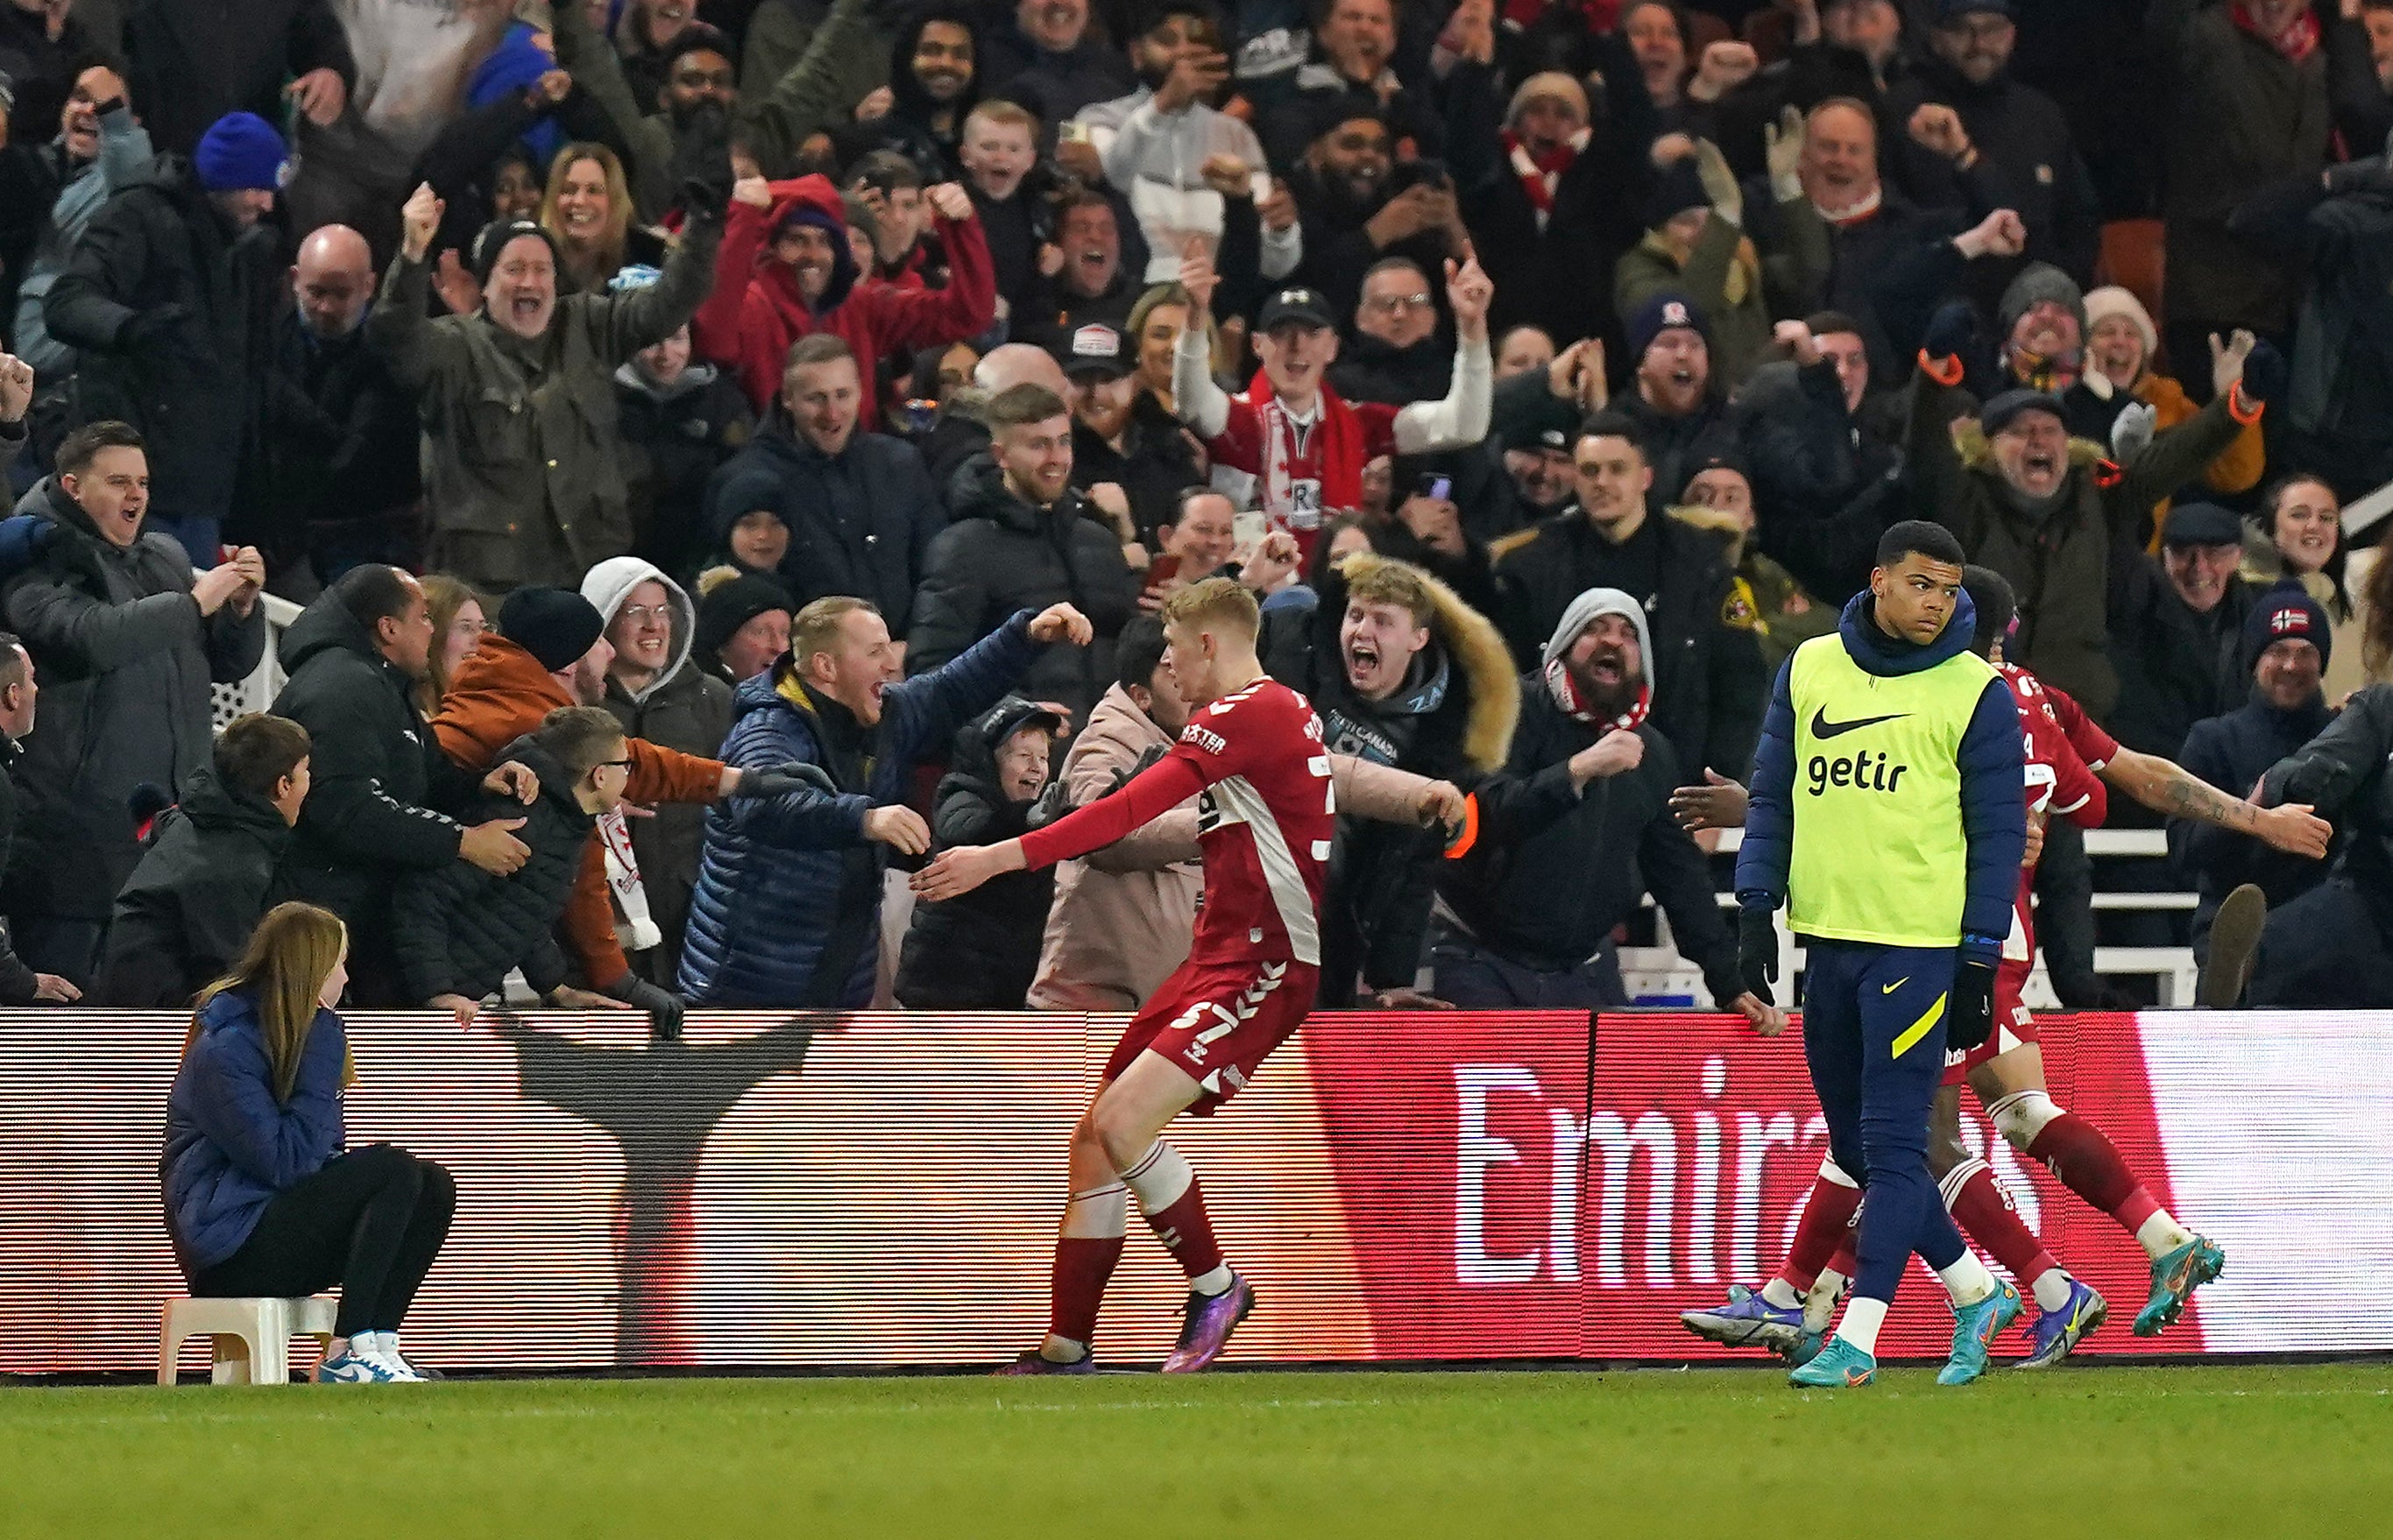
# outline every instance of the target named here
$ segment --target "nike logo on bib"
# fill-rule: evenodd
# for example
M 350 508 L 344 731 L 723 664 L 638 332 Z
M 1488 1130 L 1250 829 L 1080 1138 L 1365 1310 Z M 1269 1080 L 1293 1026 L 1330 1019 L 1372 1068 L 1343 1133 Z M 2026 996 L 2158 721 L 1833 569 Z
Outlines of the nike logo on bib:
M 1908 975 L 1890 984 L 1883 985 L 1881 991 L 1883 995 L 1890 995 L 1908 983 Z
M 1816 709 L 1810 731 L 1815 738 L 1825 739 L 1865 727 L 1904 718 L 1912 713 L 1897 713 L 1870 717 L 1841 723 L 1832 723 L 1824 716 L 1824 708 Z

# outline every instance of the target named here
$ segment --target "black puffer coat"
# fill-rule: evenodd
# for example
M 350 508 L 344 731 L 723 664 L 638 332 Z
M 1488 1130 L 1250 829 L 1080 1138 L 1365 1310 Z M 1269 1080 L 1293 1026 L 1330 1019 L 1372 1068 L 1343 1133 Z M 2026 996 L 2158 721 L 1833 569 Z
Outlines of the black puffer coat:
M 1024 696 L 1068 704 L 1081 722 L 1114 679 L 1114 638 L 1136 611 L 1137 588 L 1115 533 L 1085 513 L 1082 496 L 1069 489 L 1053 508 L 1035 509 L 1012 493 L 995 464 L 982 454 L 968 462 L 959 473 L 949 499 L 957 520 L 934 542 L 909 633 L 907 669 L 914 676 L 937 669 L 1025 608 L 1035 613 L 1059 603 L 1071 603 L 1092 621 L 1096 640 L 1088 648 L 1049 647 L 1015 686 Z
M 45 317 L 53 337 L 82 353 L 74 402 L 78 422 L 121 420 L 138 428 L 148 443 L 155 508 L 177 518 L 225 518 L 232 512 L 236 485 L 258 441 L 280 267 L 272 232 L 263 226 L 242 231 L 216 213 L 186 160 L 163 154 L 146 176 L 134 180 L 98 212 L 45 300 Z M 125 333 L 137 319 L 173 308 L 179 317 L 160 334 L 128 344 Z
M 565 956 L 553 933 L 579 876 L 595 820 L 580 808 L 564 767 L 528 736 L 510 744 L 500 756 L 529 766 L 540 780 L 541 795 L 527 808 L 503 796 L 487 796 L 478 817 L 523 817 L 516 835 L 530 849 L 527 863 L 512 876 L 499 879 L 464 861 L 400 879 L 392 902 L 393 936 L 405 996 L 416 1004 L 448 993 L 477 1000 L 498 990 L 509 970 L 520 967 L 532 989 L 544 996 L 567 980 Z
M 178 805 L 160 816 L 147 851 L 117 898 L 100 972 L 90 996 L 93 1004 L 126 1007 L 180 1007 L 215 978 L 222 977 L 241 955 L 265 909 L 279 861 L 293 837 L 281 814 L 264 798 L 226 786 L 210 764 L 197 771 Z
M 402 872 L 437 870 L 456 863 L 463 829 L 434 805 L 453 807 L 475 794 L 474 780 L 440 752 L 415 702 L 413 681 L 379 653 L 368 630 L 329 593 L 309 606 L 282 636 L 280 658 L 288 678 L 270 709 L 308 729 L 311 785 L 279 884 L 279 895 L 318 904 L 340 915 L 361 938 L 385 933 L 390 888 Z

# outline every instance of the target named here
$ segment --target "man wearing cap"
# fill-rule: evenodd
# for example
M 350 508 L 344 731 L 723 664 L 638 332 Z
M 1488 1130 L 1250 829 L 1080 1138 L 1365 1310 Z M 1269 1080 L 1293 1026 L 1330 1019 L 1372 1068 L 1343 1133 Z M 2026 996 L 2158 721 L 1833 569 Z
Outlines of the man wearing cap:
M 1363 467 L 1380 455 L 1415 454 L 1479 443 L 1488 433 L 1493 376 L 1485 319 L 1492 288 L 1474 262 L 1445 264 L 1446 294 L 1458 333 L 1453 387 L 1442 400 L 1395 407 L 1380 403 L 1349 404 L 1324 379 L 1340 348 L 1333 318 L 1320 291 L 1303 287 L 1282 289 L 1265 301 L 1257 318 L 1255 346 L 1264 365 L 1242 396 L 1231 398 L 1213 381 L 1207 340 L 1215 278 L 1210 261 L 1193 256 L 1183 265 L 1182 285 L 1191 297 L 1189 322 L 1175 348 L 1173 383 L 1176 412 L 1205 442 L 1213 461 L 1215 482 L 1243 507 L 1261 507 L 1272 527 L 1293 533 L 1305 557 L 1328 514 L 1361 507 Z
M 1517 87 L 1505 112 L 1500 144 L 1507 162 L 1495 175 L 1467 189 L 1462 205 L 1480 256 L 1497 290 L 1493 320 L 1499 330 L 1519 323 L 1536 324 L 1560 343 L 1587 336 L 1619 342 L 1619 318 L 1602 280 L 1644 235 L 1640 215 L 1653 173 L 1640 144 L 1616 123 L 1595 124 L 1584 86 L 1567 72 L 1549 72 L 1531 75 Z
M 470 254 L 483 304 L 474 314 L 428 317 L 429 254 L 444 206 L 427 185 L 418 187 L 402 210 L 403 238 L 365 327 L 368 341 L 388 359 L 394 377 L 420 396 L 433 563 L 489 593 L 530 585 L 570 586 L 596 562 L 629 552 L 634 538 L 613 372 L 633 356 L 675 333 L 690 319 L 712 281 L 727 165 L 689 187 L 690 217 L 657 283 L 627 292 L 559 295 L 556 241 L 532 222 L 495 223 L 482 232 Z
M 562 706 L 603 704 L 613 652 L 600 611 L 577 591 L 529 586 L 509 594 L 500 609 L 498 634 L 487 636 L 460 667 L 430 727 L 441 751 L 467 771 L 486 770 L 504 748 Z M 593 990 L 652 1012 L 661 1032 L 677 1032 L 681 1001 L 634 974 L 615 931 L 602 846 L 594 839 L 588 843 L 561 928 L 569 960 Z M 629 762 L 625 799 L 644 805 L 776 796 L 793 788 L 791 778 L 765 769 L 745 770 L 633 738 L 625 740 Z
M 1735 938 L 1717 907 L 1705 857 L 1667 809 L 1680 763 L 1668 740 L 1647 720 L 1654 696 L 1647 670 L 1652 649 L 1643 604 L 1620 590 L 1597 588 L 1575 598 L 1541 650 L 1542 667 L 1521 679 L 1521 711 L 1506 769 L 1524 786 L 1507 815 L 1536 833 L 1483 823 L 1476 846 L 1441 870 L 1437 889 L 1452 920 L 1440 921 L 1432 950 L 1437 998 L 1466 1008 L 1612 1008 L 1625 1004 L 1615 959 L 1604 956 L 1612 932 L 1652 893 L 1668 917 L 1680 953 L 1700 965 L 1718 1006 L 1760 1021 L 1763 1009 L 1739 981 Z
M 2355 693 L 2323 732 L 2268 772 L 2253 800 L 2265 806 L 2309 803 L 2319 816 L 2334 820 L 2345 838 L 2325 881 L 2269 913 L 2251 967 L 2248 1003 L 2256 1008 L 2282 1006 L 2367 1008 L 2393 1007 L 2393 685 L 2376 685 Z M 2212 977 L 2205 977 L 2204 1003 L 2231 1004 L 2240 959 L 2230 954 L 2232 894 L 2213 926 L 2210 964 L 2213 975 L 2224 981 L 2214 995 Z M 2271 637 L 2302 607 L 2275 590 L 2254 617 Z M 2323 656 L 2327 633 L 2315 632 Z M 2313 606 L 2304 624 L 2319 620 Z
M 1158 527 L 1170 524 L 1182 491 L 1203 479 L 1185 432 L 1152 391 L 1141 389 L 1135 377 L 1136 353 L 1124 331 L 1098 320 L 1079 325 L 1058 342 L 1054 354 L 1068 385 L 1064 397 L 1073 414 L 1072 484 L 1092 499 L 1108 517 L 1119 517 L 1113 495 L 1096 489 L 1110 483 L 1127 507 L 1126 539 L 1146 543 Z
M 2156 438 L 2122 466 L 2106 460 L 2099 446 L 2069 438 L 2060 400 L 2047 393 L 2008 390 L 1985 403 L 1964 450 L 1948 425 L 1962 412 L 1960 347 L 1968 322 L 1954 306 L 1939 315 L 1923 347 L 1908 437 L 1907 473 L 1918 508 L 1955 533 L 1970 559 L 2001 571 L 2019 595 L 2019 626 L 2012 659 L 2073 695 L 2097 721 L 2108 721 L 2119 698 L 2119 678 L 2111 659 L 2109 607 L 2118 552 L 2136 548 L 2153 502 L 2193 478 L 2264 409 L 2259 382 L 2246 378 L 2243 358 L 2230 348 L 2219 363 L 2219 397 L 2190 422 Z
M 289 173 L 288 150 L 273 127 L 252 114 L 236 111 L 210 126 L 190 160 L 164 155 L 100 210 L 69 256 L 43 307 L 52 337 L 84 354 L 76 404 L 80 421 L 124 420 L 140 430 L 149 445 L 152 477 L 150 526 L 179 540 L 196 566 L 212 567 L 262 409 L 263 371 L 254 365 L 268 339 L 256 330 L 272 310 L 279 272 L 271 232 L 257 230 Z
M 931 542 L 947 525 L 947 515 L 914 446 L 864 427 L 860 420 L 866 380 L 847 343 L 835 334 L 817 333 L 796 343 L 784 368 L 779 405 L 750 442 L 713 475 L 703 500 L 711 523 L 725 528 L 753 510 L 772 511 L 789 529 L 791 538 L 778 575 L 798 607 L 814 598 L 834 594 L 864 597 L 877 604 L 893 627 L 908 625 Z
M 2332 628 L 2322 608 L 2296 585 L 2282 585 L 2262 594 L 2234 634 L 2249 698 L 2238 708 L 2192 724 L 2179 757 L 2187 772 L 2228 791 L 2249 790 L 2278 763 L 2298 752 L 2328 727 L 2330 717 L 2320 683 L 2332 650 Z M 2235 958 L 2248 958 L 2263 912 L 2282 907 L 2319 885 L 2327 873 L 2320 862 L 2272 849 L 2253 836 L 2182 816 L 2167 821 L 2172 858 L 2195 880 L 2198 900 L 2191 925 L 2191 945 L 2198 961 L 2211 957 L 2214 922 L 2222 920 L 2222 905 L 2247 883 L 2258 890 L 2224 911 L 2225 946 L 2230 965 L 2205 979 L 2205 998 L 2217 984 L 2221 998 L 2204 1003 L 2231 1004 L 2239 979 Z
M 1709 330 L 1703 312 L 1681 292 L 1667 291 L 1654 294 L 1629 319 L 1628 339 L 1635 388 L 1617 403 L 1617 410 L 1635 424 L 1658 491 L 1666 497 L 1687 483 L 1700 461 L 1730 446 L 1721 394 L 1714 389 Z
M 1929 35 L 1929 54 L 1914 75 L 1889 90 L 1886 120 L 1907 134 L 1891 163 L 1895 177 L 1916 204 L 1961 215 L 1968 211 L 2007 207 L 2019 212 L 2029 230 L 2028 257 L 2054 263 L 2080 284 L 2090 281 L 2099 244 L 2102 211 L 2060 107 L 2045 92 L 2015 79 L 2010 66 L 2018 37 L 2012 0 L 1942 0 Z
M 2164 757 L 2177 757 L 2196 723 L 2234 710 L 2252 685 L 2249 660 L 2241 658 L 2243 628 L 2261 591 L 2237 580 L 2244 527 L 2241 517 L 2213 503 L 2190 502 L 2172 507 L 2163 526 L 2161 553 L 2130 557 L 2113 595 L 2112 659 L 2120 679 L 2120 695 L 2110 726 L 2114 737 L 2133 748 Z M 2239 779 L 2209 777 L 2217 784 L 2243 791 L 2287 747 Z

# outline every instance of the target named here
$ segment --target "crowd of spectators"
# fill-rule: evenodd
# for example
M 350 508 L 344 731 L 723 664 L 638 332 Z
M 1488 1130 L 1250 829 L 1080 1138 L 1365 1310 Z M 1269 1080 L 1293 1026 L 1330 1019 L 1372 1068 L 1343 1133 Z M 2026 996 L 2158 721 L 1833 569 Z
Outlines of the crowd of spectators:
M 1723 1008 L 1736 992 L 1701 844 L 1670 816 L 1672 791 L 1745 780 L 1773 671 L 1864 591 L 1877 536 L 1903 517 L 1934 518 L 2018 594 L 2007 658 L 2071 693 L 2124 744 L 2248 797 L 2317 803 L 2341 842 L 2323 865 L 2180 821 L 2170 834 L 2199 951 L 2247 884 L 2299 924 L 2269 924 L 2252 993 L 2284 1003 L 2393 1003 L 2393 969 L 2335 968 L 2315 937 L 2392 951 L 2393 579 L 2369 495 L 2393 480 L 2393 0 L 0 0 L 0 450 L 18 502 L 0 529 L 1 1002 L 182 1003 L 232 966 L 270 905 L 301 899 L 347 922 L 351 1000 L 473 1011 L 511 975 L 554 1003 L 645 1011 L 669 1036 L 685 1005 L 1129 1009 L 1184 951 L 1195 900 L 1193 811 L 1066 868 L 913 910 L 891 867 L 1020 832 L 1119 785 L 1184 725 L 1152 616 L 1177 586 L 1223 572 L 1262 598 L 1264 662 L 1321 711 L 1344 808 L 1325 912 L 1324 1005 L 1618 1003 L 1614 946 L 1650 894 Z M 2039 881 L 2056 986 L 2094 1004 L 2083 842 L 2056 827 Z M 211 734 L 210 688 L 255 674 L 271 644 L 286 682 L 269 708 Z M 1467 838 L 1425 827 L 1460 791 L 1475 795 Z M 270 638 L 263 596 L 301 607 Z

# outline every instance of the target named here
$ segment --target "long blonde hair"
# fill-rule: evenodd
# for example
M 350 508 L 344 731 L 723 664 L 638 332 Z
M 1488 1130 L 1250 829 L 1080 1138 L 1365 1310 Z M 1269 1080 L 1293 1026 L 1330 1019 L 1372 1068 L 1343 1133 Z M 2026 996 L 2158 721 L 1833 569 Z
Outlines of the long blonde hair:
M 538 220 L 556 241 L 561 267 L 578 268 L 558 208 L 572 166 L 581 161 L 591 161 L 601 165 L 608 201 L 608 214 L 586 271 L 574 271 L 569 275 L 575 286 L 586 292 L 600 290 L 622 268 L 633 215 L 633 203 L 622 163 L 611 149 L 595 142 L 577 142 L 567 144 L 553 161 Z
M 304 1050 L 320 1007 L 322 988 L 346 951 L 347 941 L 345 924 L 332 912 L 306 903 L 285 902 L 266 913 L 231 972 L 203 989 L 195 1003 L 195 1014 L 185 1049 L 199 1037 L 199 1015 L 217 996 L 231 991 L 253 995 L 277 1103 L 289 1103 Z M 353 1068 L 345 1064 L 345 1080 L 353 1077 Z

